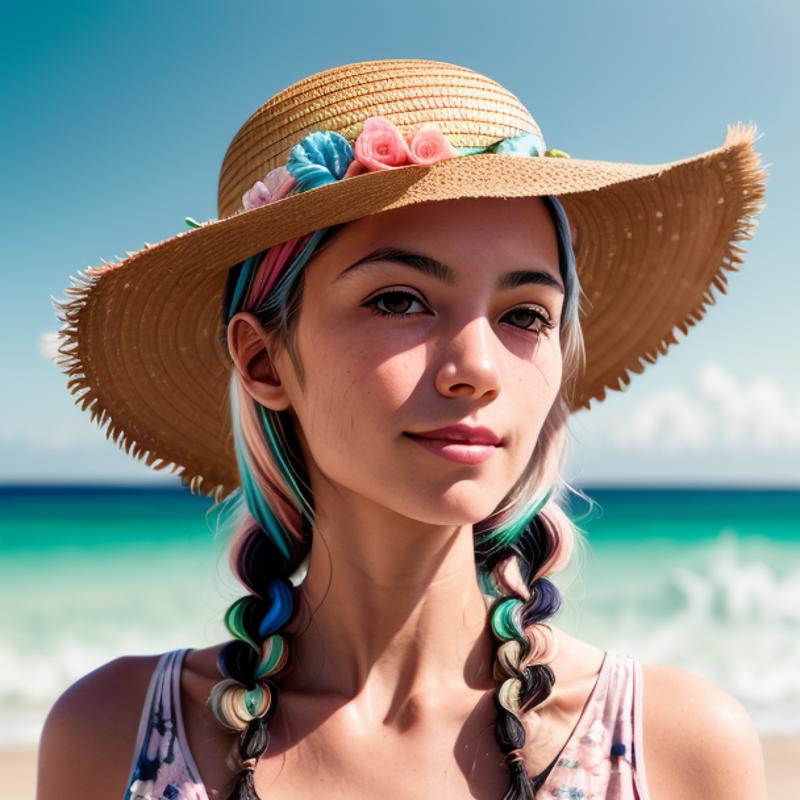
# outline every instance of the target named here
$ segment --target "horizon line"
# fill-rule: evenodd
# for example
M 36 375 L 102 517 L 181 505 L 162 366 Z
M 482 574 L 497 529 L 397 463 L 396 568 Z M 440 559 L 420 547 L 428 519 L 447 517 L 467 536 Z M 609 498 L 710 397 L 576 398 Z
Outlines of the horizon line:
M 622 481 L 571 483 L 572 487 L 582 491 L 589 490 L 669 490 L 702 491 L 722 490 L 731 491 L 757 491 L 761 490 L 800 491 L 800 482 L 784 482 L 702 482 L 684 483 L 668 481 L 633 482 Z M 209 497 L 201 492 L 191 493 L 189 487 L 165 481 L 56 481 L 0 480 L 0 491 L 27 489 L 90 490 L 149 490 L 185 492 L 201 497 Z

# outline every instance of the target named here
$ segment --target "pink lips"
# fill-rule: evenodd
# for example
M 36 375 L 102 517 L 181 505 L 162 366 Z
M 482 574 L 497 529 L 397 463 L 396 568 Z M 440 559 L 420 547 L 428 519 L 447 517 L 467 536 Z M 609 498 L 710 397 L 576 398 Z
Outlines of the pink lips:
M 470 464 L 480 463 L 488 459 L 501 444 L 501 440 L 492 430 L 485 427 L 476 427 L 460 424 L 418 433 L 406 433 L 405 435 L 427 450 L 457 463 Z

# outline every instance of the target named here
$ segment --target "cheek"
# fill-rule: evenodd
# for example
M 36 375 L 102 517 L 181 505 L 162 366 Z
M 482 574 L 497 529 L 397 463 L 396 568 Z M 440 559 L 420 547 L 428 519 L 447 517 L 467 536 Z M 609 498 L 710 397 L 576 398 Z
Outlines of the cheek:
M 560 343 L 558 339 L 539 343 L 534 351 L 526 359 L 518 359 L 506 369 L 506 377 L 511 380 L 505 384 L 515 394 L 514 403 L 520 403 L 525 407 L 533 407 L 546 412 L 559 391 L 563 375 L 563 364 Z
M 506 384 L 509 394 L 510 407 L 515 417 L 515 428 L 518 437 L 517 466 L 526 464 L 535 446 L 547 417 L 560 390 L 563 373 L 563 364 L 559 342 L 541 348 L 530 361 L 517 365 L 510 383 Z
M 307 432 L 307 444 L 317 464 L 325 471 L 338 471 L 337 467 L 343 464 L 352 470 L 355 462 L 362 463 L 380 459 L 380 444 L 401 433 L 403 410 L 425 373 L 425 351 L 423 347 L 392 353 L 385 350 L 379 341 L 366 342 L 361 338 L 344 342 L 332 336 L 314 338 L 304 346 L 301 354 L 306 376 L 305 390 L 295 405 L 303 430 Z M 394 421 L 398 430 L 391 428 Z
M 543 370 L 546 380 L 546 384 L 545 388 L 546 394 L 552 401 L 557 394 L 561 385 L 563 377 L 563 358 L 560 343 L 557 339 L 548 349 L 548 353 L 543 366 Z

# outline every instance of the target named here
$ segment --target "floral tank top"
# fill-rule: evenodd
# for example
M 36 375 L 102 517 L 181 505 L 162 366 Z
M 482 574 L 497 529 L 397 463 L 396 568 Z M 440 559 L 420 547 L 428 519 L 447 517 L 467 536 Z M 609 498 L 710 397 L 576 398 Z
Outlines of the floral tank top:
M 536 800 L 649 800 L 645 777 L 642 743 L 642 671 L 640 662 L 631 656 L 617 654 L 607 651 L 595 684 L 568 741 L 537 783 Z M 132 763 L 124 800 L 209 800 L 185 734 L 180 701 L 180 678 L 183 661 L 190 649 L 179 649 L 162 654 L 152 675 L 143 706 Z

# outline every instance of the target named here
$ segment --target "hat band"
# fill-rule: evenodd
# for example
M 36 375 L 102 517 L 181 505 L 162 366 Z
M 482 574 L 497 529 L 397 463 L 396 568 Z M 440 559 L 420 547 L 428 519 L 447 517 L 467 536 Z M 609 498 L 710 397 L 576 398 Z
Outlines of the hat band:
M 273 169 L 262 179 L 257 181 L 242 197 L 243 210 L 247 211 L 314 188 L 369 172 L 391 170 L 409 166 L 430 166 L 450 158 L 488 153 L 519 157 L 539 157 L 543 156 L 569 158 L 569 154 L 555 149 L 548 150 L 541 134 L 531 132 L 499 140 L 485 147 L 453 147 L 435 123 L 426 123 L 412 132 L 404 134 L 387 117 L 375 116 L 365 119 L 362 131 L 352 144 L 340 134 L 332 130 L 312 132 L 292 148 L 287 164 Z

